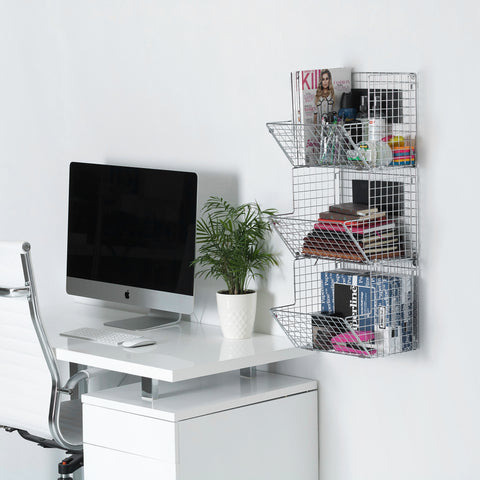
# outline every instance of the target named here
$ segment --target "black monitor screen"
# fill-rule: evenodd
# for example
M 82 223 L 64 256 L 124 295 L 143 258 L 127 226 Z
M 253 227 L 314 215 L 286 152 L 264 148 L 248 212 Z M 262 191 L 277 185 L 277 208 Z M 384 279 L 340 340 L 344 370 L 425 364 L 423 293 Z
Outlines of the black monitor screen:
M 71 163 L 70 170 L 67 262 L 67 276 L 96 281 L 188 295 L 193 295 L 193 268 L 191 264 L 195 254 L 195 237 L 197 178 L 196 173 L 94 164 Z

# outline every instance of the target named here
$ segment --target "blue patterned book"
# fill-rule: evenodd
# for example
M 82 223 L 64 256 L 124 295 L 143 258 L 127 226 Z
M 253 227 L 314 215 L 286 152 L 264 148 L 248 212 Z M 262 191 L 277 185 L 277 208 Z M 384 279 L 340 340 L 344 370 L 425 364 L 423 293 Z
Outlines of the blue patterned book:
M 411 349 L 412 339 L 412 311 L 413 307 L 412 292 L 412 281 L 410 277 L 372 274 L 368 271 L 348 270 L 338 270 L 321 272 L 321 305 L 322 311 L 334 312 L 343 317 L 349 317 L 348 321 L 352 330 L 367 332 L 375 332 L 376 338 L 385 348 L 384 354 L 396 353 Z

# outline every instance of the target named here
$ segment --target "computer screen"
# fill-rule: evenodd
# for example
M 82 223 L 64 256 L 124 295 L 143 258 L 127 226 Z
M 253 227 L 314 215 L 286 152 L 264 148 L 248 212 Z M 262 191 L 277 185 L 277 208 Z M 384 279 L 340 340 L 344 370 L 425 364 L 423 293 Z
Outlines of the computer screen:
M 72 162 L 70 166 L 68 219 L 67 264 L 67 292 L 70 294 L 180 314 L 188 314 L 193 311 L 194 269 L 191 265 L 195 255 L 195 230 L 197 203 L 197 174 L 188 172 Z M 120 327 L 134 329 L 148 328 L 139 323 L 128 326 L 128 322 Z M 156 326 L 158 318 L 149 315 L 151 326 Z

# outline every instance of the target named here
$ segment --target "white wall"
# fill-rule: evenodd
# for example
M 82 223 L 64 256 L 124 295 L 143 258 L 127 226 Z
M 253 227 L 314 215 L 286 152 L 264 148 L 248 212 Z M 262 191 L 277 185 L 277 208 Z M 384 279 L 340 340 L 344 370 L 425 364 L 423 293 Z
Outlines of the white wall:
M 420 347 L 416 352 L 370 361 L 318 353 L 305 360 L 278 365 L 278 371 L 318 379 L 320 387 L 320 472 L 322 480 L 467 479 L 478 477 L 479 377 L 475 359 L 480 333 L 477 300 L 479 261 L 475 254 L 480 173 L 477 142 L 479 8 L 466 1 L 313 1 L 138 0 L 0 0 L 0 164 L 1 238 L 29 239 L 33 246 L 34 264 L 43 305 L 64 298 L 67 182 L 69 161 L 104 162 L 199 171 L 201 202 L 212 192 L 240 202 L 256 199 L 262 204 L 286 212 L 291 210 L 290 165 L 266 130 L 265 122 L 290 118 L 289 72 L 301 68 L 351 66 L 358 71 L 412 71 L 418 73 L 418 159 L 420 164 L 422 260 Z M 34 478 L 55 478 L 55 455 L 0 434 L 0 478 L 31 479 L 31 462 L 13 462 L 19 451 L 34 458 Z M 293 301 L 291 259 L 285 247 L 275 238 L 275 245 L 282 253 L 282 264 L 263 287 L 258 329 L 281 333 L 268 314 L 268 307 Z M 199 281 L 197 317 L 216 324 L 212 293 L 218 285 Z

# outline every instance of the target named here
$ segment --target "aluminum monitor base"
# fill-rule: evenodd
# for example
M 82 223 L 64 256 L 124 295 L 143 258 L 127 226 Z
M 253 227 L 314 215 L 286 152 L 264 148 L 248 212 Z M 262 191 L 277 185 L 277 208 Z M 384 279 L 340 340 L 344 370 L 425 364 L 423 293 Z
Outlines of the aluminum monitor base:
M 104 325 L 127 330 L 147 330 L 175 325 L 181 320 L 183 314 L 168 312 L 155 312 L 150 315 L 147 315 L 119 320 L 105 322 Z

